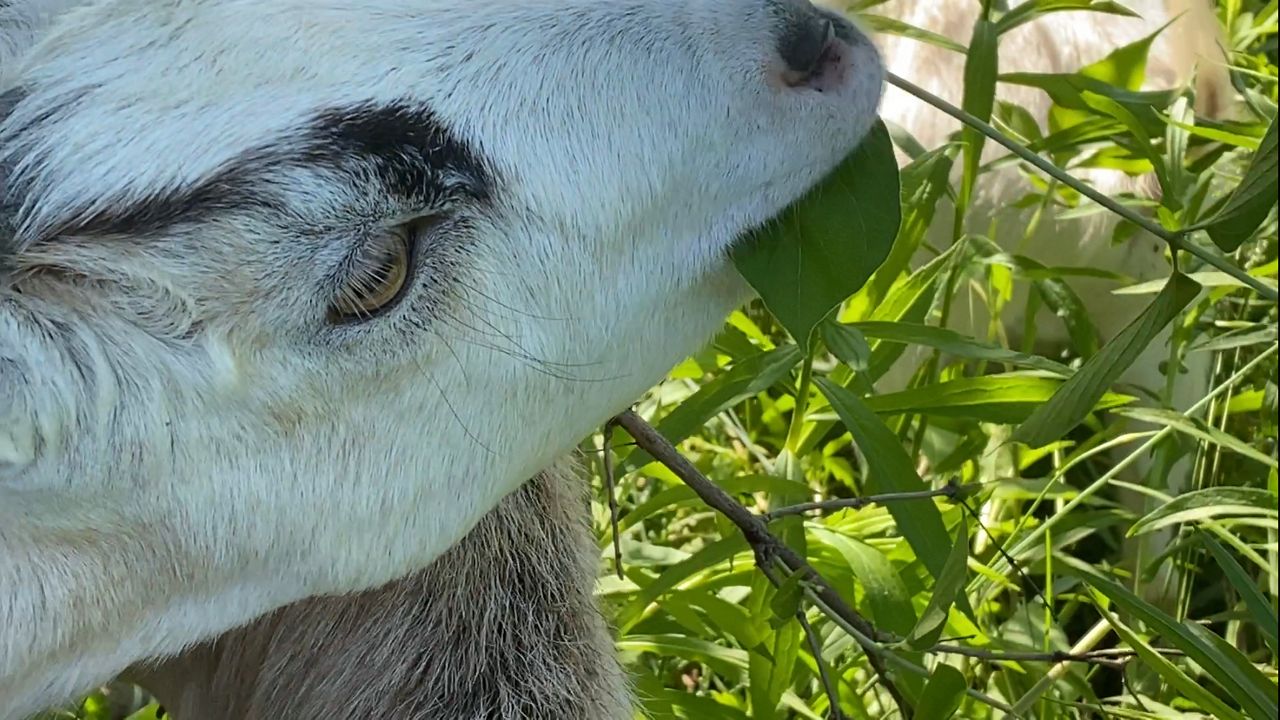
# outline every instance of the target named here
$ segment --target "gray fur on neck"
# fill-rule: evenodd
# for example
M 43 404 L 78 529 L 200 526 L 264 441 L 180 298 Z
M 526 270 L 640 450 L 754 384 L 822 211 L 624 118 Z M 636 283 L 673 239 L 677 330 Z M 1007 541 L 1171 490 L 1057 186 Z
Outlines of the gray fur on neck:
M 581 484 L 565 472 L 543 473 L 503 501 L 463 541 L 422 572 L 366 593 L 301 601 L 153 668 L 141 668 L 134 678 L 157 694 L 176 720 L 256 720 L 321 717 L 391 717 L 415 720 L 619 720 L 632 717 L 624 680 L 609 634 L 592 597 L 598 555 L 583 520 L 585 507 Z

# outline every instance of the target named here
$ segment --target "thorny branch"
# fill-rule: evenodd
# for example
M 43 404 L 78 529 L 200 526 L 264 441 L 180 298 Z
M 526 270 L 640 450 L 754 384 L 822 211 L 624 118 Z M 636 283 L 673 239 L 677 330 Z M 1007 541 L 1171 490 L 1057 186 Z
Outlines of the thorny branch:
M 863 649 L 881 684 L 894 700 L 904 718 L 912 718 L 912 707 L 891 679 L 885 660 L 910 672 L 923 673 L 923 669 L 905 664 L 884 647 L 901 642 L 902 638 L 879 630 L 843 600 L 828 582 L 801 557 L 770 532 L 767 526 L 769 520 L 811 511 L 847 507 L 859 507 L 886 502 L 929 499 L 941 497 L 959 500 L 975 490 L 973 485 L 953 485 L 933 491 L 883 494 L 843 500 L 800 504 L 785 507 L 764 515 L 753 513 L 707 478 L 664 437 L 646 421 L 633 411 L 628 410 L 610 421 L 607 428 L 622 427 L 633 437 L 637 446 L 670 470 L 708 505 L 728 518 L 743 534 L 755 554 L 757 564 L 775 586 L 781 583 L 777 570 L 783 570 L 790 574 L 799 572 L 808 585 L 806 595 L 814 605 L 854 638 Z M 1119 648 L 1080 652 L 993 651 L 940 642 L 924 651 L 931 654 L 953 654 L 989 662 L 1085 663 L 1114 667 L 1123 665 L 1137 656 L 1135 651 Z M 825 673 L 816 636 L 801 613 L 800 618 L 814 654 L 836 718 L 840 718 L 834 683 Z M 981 700 L 1009 712 L 1008 705 L 980 695 Z M 1178 655 L 1177 650 L 1159 650 L 1164 655 Z M 606 472 L 611 474 L 611 463 L 606 463 Z M 616 500 L 610 498 L 611 508 L 616 508 Z M 612 478 L 606 478 L 606 485 L 612 487 Z

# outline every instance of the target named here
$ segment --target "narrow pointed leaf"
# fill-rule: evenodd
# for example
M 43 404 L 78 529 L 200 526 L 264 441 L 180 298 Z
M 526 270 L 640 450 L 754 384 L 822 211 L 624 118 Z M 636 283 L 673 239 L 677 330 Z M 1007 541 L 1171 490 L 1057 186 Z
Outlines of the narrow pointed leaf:
M 1176 274 L 1147 309 L 1079 369 L 1054 395 L 1017 429 L 1012 439 L 1034 448 L 1042 447 L 1060 438 L 1077 425 L 1089 414 L 1108 389 L 1156 337 L 1199 293 L 1201 286 L 1183 274 Z

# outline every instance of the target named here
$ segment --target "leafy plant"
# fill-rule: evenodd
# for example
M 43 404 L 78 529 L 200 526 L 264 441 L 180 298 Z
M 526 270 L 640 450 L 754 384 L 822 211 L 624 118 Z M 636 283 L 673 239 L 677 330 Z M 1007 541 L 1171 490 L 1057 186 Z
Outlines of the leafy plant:
M 764 576 L 739 528 L 692 497 L 670 467 L 643 450 L 615 446 L 624 579 L 602 576 L 599 591 L 615 622 L 646 713 L 653 718 L 881 718 L 913 712 L 918 718 L 1274 717 L 1276 713 L 1277 502 L 1276 457 L 1276 2 L 1223 0 L 1216 6 L 1231 43 L 1232 79 L 1250 111 L 1225 124 L 1193 116 L 1187 89 L 1141 92 L 1149 37 L 1071 74 L 999 74 L 1000 36 L 1047 13 L 1132 13 L 1121 4 L 1096 0 L 1031 0 L 1004 14 L 990 6 L 968 42 L 963 107 L 949 110 L 967 124 L 943 148 L 920 148 L 891 129 L 878 131 L 832 176 L 734 258 L 763 300 L 732 317 L 711 348 L 684 363 L 637 407 L 709 479 L 764 519 L 818 573 Z M 1014 161 L 1029 180 L 1022 206 L 1064 219 L 1105 211 L 1120 215 L 1117 243 L 1141 229 L 1168 243 L 1169 280 L 1135 284 L 1118 268 L 1050 268 L 963 232 L 923 266 L 912 267 L 930 224 L 964 219 L 976 188 Z M 998 332 L 973 338 L 945 328 L 947 307 L 972 300 L 971 287 L 993 316 L 1053 307 L 1071 338 L 1065 354 L 1046 357 L 1032 341 L 1010 348 Z M 1115 292 L 1152 295 L 1148 308 L 1126 330 L 1100 340 L 1072 287 L 1079 278 L 1111 279 Z M 1164 192 L 1150 208 L 1100 194 L 1062 169 L 1091 165 L 1154 173 Z M 1166 387 L 1158 398 L 1139 398 L 1118 379 L 1171 326 Z M 998 81 L 1040 88 L 1054 99 L 1050 128 L 994 96 Z M 1181 362 L 1190 352 L 1211 354 L 1215 378 L 1207 393 L 1177 405 Z M 827 583 L 869 624 L 870 637 L 822 603 L 813 582 Z M 871 16 L 875 28 L 956 50 L 966 48 L 897 21 Z M 1170 487 L 1162 471 L 1180 457 L 1194 466 L 1192 488 Z M 604 500 L 595 506 L 604 558 L 612 555 Z M 1173 532 L 1157 557 L 1142 556 L 1139 540 Z M 880 378 L 904 370 L 912 378 L 903 389 L 877 389 Z M 1151 497 L 1151 510 L 1135 513 L 1125 494 Z M 1023 308 L 1012 302 L 1014 283 L 1033 287 Z M 890 140 L 913 161 L 895 173 Z M 988 144 L 1004 144 L 1011 158 L 988 162 Z M 942 200 L 952 202 L 956 218 L 939 218 Z M 899 189 L 897 213 L 884 189 Z M 583 447 L 599 456 L 599 438 Z

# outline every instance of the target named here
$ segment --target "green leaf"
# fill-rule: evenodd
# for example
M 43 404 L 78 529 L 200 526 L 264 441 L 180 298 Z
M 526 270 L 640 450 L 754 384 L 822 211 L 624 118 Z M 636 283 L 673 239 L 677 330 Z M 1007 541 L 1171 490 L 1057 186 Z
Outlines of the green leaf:
M 872 410 L 857 395 L 825 378 L 817 378 L 816 383 L 836 411 L 871 465 L 870 472 L 865 480 L 865 491 L 869 494 L 924 491 L 930 489 L 917 473 L 913 462 L 896 436 Z M 890 503 L 888 509 L 902 534 L 934 578 L 940 578 L 952 547 L 951 541 L 936 505 L 929 502 L 914 503 Z
M 1170 427 L 1177 431 L 1202 441 L 1236 453 L 1269 467 L 1278 467 L 1276 459 L 1259 451 L 1238 438 L 1208 424 L 1201 420 L 1168 409 L 1134 407 L 1136 408 L 1122 408 L 1115 411 L 1119 415 L 1158 425 Z
M 940 662 L 935 668 L 927 683 L 916 709 L 916 717 L 932 720 L 947 720 L 953 716 L 959 708 L 968 686 L 966 678 L 960 671 L 949 665 Z
M 657 430 L 673 443 L 678 443 L 696 432 L 712 417 L 744 400 L 768 389 L 789 374 L 802 357 L 801 349 L 793 345 L 785 345 L 738 362 L 724 374 L 706 383 L 663 418 L 656 426 Z M 618 466 L 619 477 L 631 472 L 653 460 L 648 453 L 637 450 L 620 459 Z
M 906 586 L 891 562 L 883 552 L 864 542 L 823 528 L 814 528 L 812 532 L 817 540 L 833 548 L 843 557 L 853 576 L 862 585 L 870 612 L 870 618 L 877 627 L 904 636 L 910 632 L 916 621 L 916 613 Z
M 974 360 L 1004 363 L 1041 370 L 1063 377 L 1069 377 L 1073 371 L 1065 365 L 1043 357 L 1010 350 L 963 335 L 951 330 L 917 323 L 869 321 L 854 323 L 850 327 L 860 332 L 865 337 L 889 342 L 921 345 L 934 348 L 957 357 Z
M 778 320 L 806 351 L 814 328 L 841 302 L 858 290 L 886 258 L 898 232 L 901 216 L 897 162 L 887 129 L 878 121 L 863 142 L 824 180 L 776 218 L 741 244 L 733 255 L 736 266 Z
M 879 415 L 915 413 L 938 416 L 968 418 L 986 422 L 1012 424 L 1025 421 L 1046 403 L 1051 400 L 1063 385 L 1062 380 L 1017 374 L 1002 374 L 974 377 L 966 377 L 868 398 L 866 404 Z M 1114 393 L 1104 393 L 1090 410 L 1110 409 L 1133 401 L 1132 397 Z
M 871 354 L 871 349 L 864 334 L 857 328 L 829 319 L 823 323 L 821 330 L 824 342 L 833 355 L 854 370 L 862 373 L 867 370 Z
M 785 578 L 775 592 L 770 602 L 770 608 L 779 626 L 792 621 L 800 610 L 804 591 L 804 586 L 802 581 L 803 575 L 796 571 Z
M 1033 0 L 1021 4 L 1003 15 L 997 23 L 997 32 L 1002 34 L 1047 14 L 1065 11 L 1091 11 L 1129 17 L 1139 17 L 1136 13 L 1120 4 L 1109 0 Z
M 999 36 L 995 24 L 980 17 L 975 23 L 964 70 L 963 109 L 980 120 L 989 121 L 994 106 L 998 68 L 998 44 Z M 964 165 L 959 202 L 961 207 L 968 207 L 977 178 L 986 136 L 966 124 L 961 132 L 964 145 Z
M 676 656 L 703 662 L 716 671 L 730 678 L 739 678 L 748 667 L 748 653 L 742 650 L 726 648 L 702 639 L 672 634 L 633 634 L 617 641 L 615 645 L 618 650 L 625 652 L 647 652 L 663 655 Z
M 1199 293 L 1201 286 L 1180 273 L 1176 275 L 1144 312 L 1092 357 L 1042 406 L 1015 431 L 1012 439 L 1034 448 L 1041 447 L 1060 438 L 1077 425 L 1089 414 L 1108 389 L 1154 339 Z
M 1202 534 L 1199 541 L 1208 548 L 1232 585 L 1240 596 L 1257 626 L 1269 643 L 1274 653 L 1278 646 L 1278 633 L 1280 633 L 1277 617 L 1270 603 L 1254 581 L 1234 557 L 1219 543 L 1207 534 Z
M 929 31 L 901 21 L 897 19 L 879 15 L 865 14 L 859 14 L 859 19 L 867 28 L 878 34 L 890 34 L 908 38 L 936 46 L 954 52 L 963 54 L 967 51 L 964 46 L 943 35 Z
M 1081 68 L 1078 73 L 1082 77 L 1091 78 L 1128 91 L 1139 91 L 1145 82 L 1147 63 L 1150 49 L 1156 38 L 1168 26 L 1166 25 L 1132 43 L 1118 48 L 1110 53 L 1103 59 Z
M 787 622 L 776 626 L 762 645 L 755 648 L 749 655 L 748 693 L 751 699 L 752 710 L 751 717 L 762 720 L 781 719 L 778 708 L 791 683 L 791 679 L 796 669 L 802 638 L 800 626 L 792 614 L 787 616 Z M 770 610 L 777 593 L 760 572 L 752 578 L 752 604 L 768 599 Z
M 1219 720 L 1243 720 L 1243 716 L 1229 707 L 1161 654 L 1115 615 L 1106 609 L 1100 593 L 1095 592 L 1095 607 L 1122 639 L 1137 653 L 1139 658 L 1185 697 Z
M 959 599 L 966 583 L 969 542 L 967 527 L 967 515 L 961 514 L 957 529 L 957 536 L 946 558 L 945 564 L 937 580 L 927 606 L 916 625 L 906 640 L 906 645 L 912 650 L 925 650 L 936 644 L 945 628 L 948 616 L 952 607 Z
M 1185 493 L 1171 500 L 1134 523 L 1128 534 L 1134 536 L 1153 531 L 1169 525 L 1204 519 L 1220 519 L 1227 516 L 1254 516 L 1275 519 L 1278 514 L 1276 497 L 1266 490 L 1246 487 L 1215 487 Z
M 1224 207 L 1210 220 L 1202 226 L 1216 245 L 1224 251 L 1232 252 L 1250 238 L 1267 217 L 1272 207 L 1276 205 L 1279 179 L 1277 128 L 1276 119 L 1273 119 L 1252 159 L 1243 179 L 1235 189 Z
M 1065 556 L 1061 561 L 1076 575 L 1087 582 L 1117 605 L 1140 620 L 1169 643 L 1183 652 L 1220 686 L 1255 720 L 1273 720 L 1277 717 L 1276 684 L 1269 680 L 1236 649 L 1199 624 L 1177 621 L 1085 563 Z
M 696 574 L 704 571 L 720 563 L 726 562 L 749 547 L 741 534 L 727 537 L 706 546 L 696 552 L 692 557 L 668 568 L 657 578 L 647 585 L 617 614 L 615 622 L 619 629 L 624 633 L 642 619 L 647 608 L 660 597 Z

